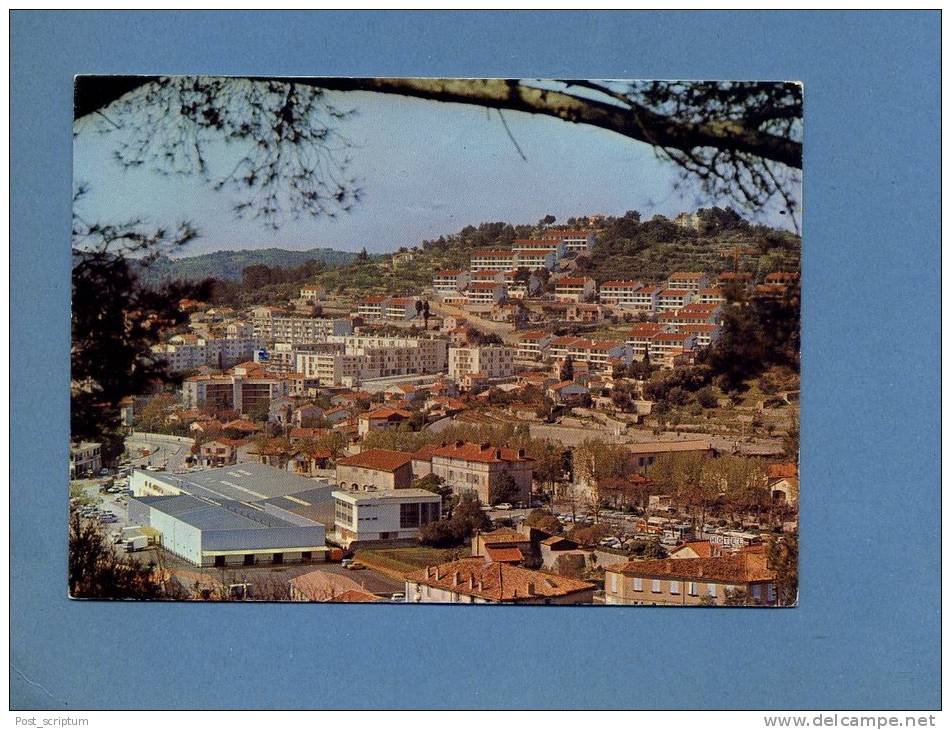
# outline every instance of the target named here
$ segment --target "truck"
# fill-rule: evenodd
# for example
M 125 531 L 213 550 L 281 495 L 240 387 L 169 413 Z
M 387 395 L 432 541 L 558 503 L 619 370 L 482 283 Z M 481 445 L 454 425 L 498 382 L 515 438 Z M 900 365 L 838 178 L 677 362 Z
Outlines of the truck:
M 125 544 L 125 548 L 127 552 L 134 552 L 148 548 L 149 540 L 146 535 L 138 535 L 127 540 Z

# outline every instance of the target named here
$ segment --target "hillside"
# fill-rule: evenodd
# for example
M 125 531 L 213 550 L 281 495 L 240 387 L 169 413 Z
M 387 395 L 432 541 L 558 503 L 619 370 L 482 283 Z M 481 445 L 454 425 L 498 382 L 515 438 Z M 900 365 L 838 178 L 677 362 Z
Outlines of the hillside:
M 601 282 L 610 279 L 662 280 L 674 271 L 702 271 L 713 273 L 735 268 L 753 273 L 760 278 L 771 271 L 799 270 L 801 241 L 799 237 L 789 232 L 750 223 L 731 210 L 713 208 L 697 210 L 695 227 L 681 227 L 660 215 L 642 222 L 639 213 L 632 211 L 620 217 L 605 217 L 598 221 L 596 243 L 590 255 L 578 257 L 572 268 Z M 340 295 L 361 296 L 376 293 L 415 295 L 430 285 L 434 272 L 447 268 L 467 268 L 472 250 L 485 247 L 509 248 L 514 238 L 541 237 L 546 227 L 541 223 L 533 225 L 495 222 L 466 227 L 457 233 L 422 242 L 420 246 L 403 253 L 379 256 L 368 262 L 356 262 L 321 273 L 317 278 L 330 292 Z M 585 225 L 587 220 L 571 218 L 564 223 L 570 227 Z
M 299 266 L 309 261 L 317 261 L 332 267 L 349 264 L 358 257 L 356 253 L 327 248 L 321 248 L 299 251 L 277 248 L 219 251 L 211 253 L 174 259 L 161 257 L 146 269 L 140 270 L 140 275 L 146 283 L 153 284 L 177 279 L 196 280 L 215 278 L 227 281 L 240 281 L 245 268 L 255 265 L 289 268 Z

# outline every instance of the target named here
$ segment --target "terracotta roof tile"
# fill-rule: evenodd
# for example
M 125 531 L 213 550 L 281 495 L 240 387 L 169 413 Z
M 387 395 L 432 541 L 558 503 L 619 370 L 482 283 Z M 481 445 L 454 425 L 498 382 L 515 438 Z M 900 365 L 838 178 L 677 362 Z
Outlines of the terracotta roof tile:
M 406 580 L 495 602 L 518 602 L 565 596 L 594 589 L 594 584 L 573 579 L 496 562 L 487 564 L 482 558 L 468 558 L 426 568 L 408 575 Z
M 412 461 L 412 455 L 404 452 L 381 449 L 370 449 L 359 454 L 342 459 L 337 462 L 338 466 L 352 466 L 373 469 L 379 471 L 393 472 Z

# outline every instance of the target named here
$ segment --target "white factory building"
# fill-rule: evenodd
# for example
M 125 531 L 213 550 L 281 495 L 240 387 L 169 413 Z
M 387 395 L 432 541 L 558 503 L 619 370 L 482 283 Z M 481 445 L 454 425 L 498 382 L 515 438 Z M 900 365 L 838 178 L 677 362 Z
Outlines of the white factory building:
M 198 566 L 277 564 L 323 559 L 327 550 L 325 540 L 327 527 L 333 525 L 334 503 L 331 485 L 324 481 L 311 479 L 265 465 L 250 463 L 177 475 L 136 469 L 131 479 L 133 494 L 128 507 L 130 521 L 159 530 L 164 549 Z

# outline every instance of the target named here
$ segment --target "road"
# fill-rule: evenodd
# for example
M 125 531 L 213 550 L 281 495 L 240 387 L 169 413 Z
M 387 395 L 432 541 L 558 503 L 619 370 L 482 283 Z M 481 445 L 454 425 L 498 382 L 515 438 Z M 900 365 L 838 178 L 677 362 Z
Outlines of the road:
M 186 469 L 185 458 L 190 455 L 191 443 L 176 443 L 169 440 L 152 438 L 144 434 L 136 434 L 126 439 L 126 448 L 131 457 L 132 466 L 141 468 L 162 466 L 167 471 L 173 473 Z M 150 452 L 146 455 L 142 452 L 146 450 Z
M 433 311 L 441 316 L 451 316 L 464 319 L 475 328 L 481 331 L 497 335 L 507 343 L 512 344 L 517 343 L 518 336 L 513 325 L 507 323 L 495 322 L 457 306 L 442 303 L 432 302 L 431 304 Z

